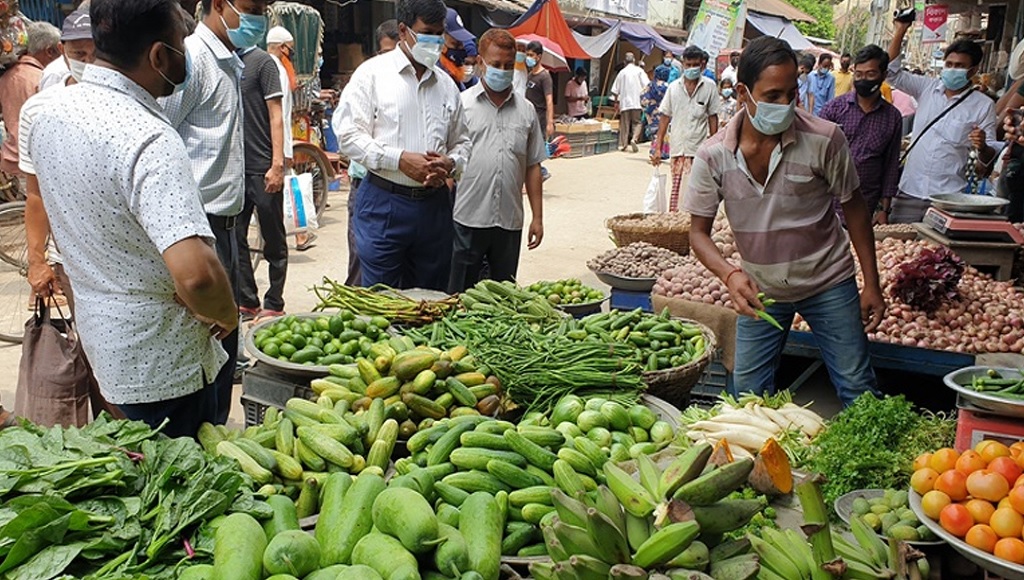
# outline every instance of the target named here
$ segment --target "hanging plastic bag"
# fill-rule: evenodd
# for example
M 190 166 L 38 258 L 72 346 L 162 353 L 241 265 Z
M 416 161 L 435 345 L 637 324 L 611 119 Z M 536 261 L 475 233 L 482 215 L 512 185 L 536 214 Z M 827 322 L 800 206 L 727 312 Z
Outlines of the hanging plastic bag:
M 668 211 L 668 198 L 666 194 L 666 186 L 667 176 L 660 172 L 660 167 L 656 166 L 648 185 L 643 202 L 643 211 L 646 213 L 664 213 Z
M 297 175 L 286 175 L 284 183 L 283 194 L 284 222 L 287 235 L 312 231 L 317 229 L 318 225 L 313 195 L 313 178 L 309 172 Z

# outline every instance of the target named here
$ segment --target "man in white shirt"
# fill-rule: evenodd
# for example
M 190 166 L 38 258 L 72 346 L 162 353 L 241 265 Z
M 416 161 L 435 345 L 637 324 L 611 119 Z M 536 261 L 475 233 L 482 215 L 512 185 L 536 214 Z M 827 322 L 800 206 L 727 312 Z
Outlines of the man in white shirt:
M 620 117 L 619 136 L 619 146 L 621 151 L 625 151 L 628 145 L 631 149 L 635 154 L 638 150 L 637 142 L 642 128 L 641 119 L 641 96 L 649 81 L 646 72 L 635 64 L 635 55 L 630 52 L 625 55 L 625 66 L 617 75 L 611 90 Z
M 460 182 L 454 209 L 455 240 L 448 293 L 461 292 L 479 282 L 485 258 L 488 265 L 491 279 L 513 281 L 516 277 L 524 226 L 523 189 L 525 185 L 533 217 L 528 229 L 527 247 L 532 250 L 539 246 L 543 237 L 542 182 L 540 163 L 547 157 L 544 135 L 532 103 L 514 92 L 511 85 L 515 62 L 515 38 L 505 30 L 491 29 L 481 37 L 479 46 L 480 56 L 486 68 L 480 83 L 462 93 L 462 102 L 473 148 L 482 154 L 473 157 Z
M 193 436 L 202 421 L 215 421 L 217 394 L 211 383 L 228 357 L 217 340 L 237 328 L 238 316 L 227 275 L 212 247 L 213 239 L 181 139 L 168 122 L 156 100 L 189 81 L 183 23 L 175 0 L 93 0 L 91 8 L 97 52 L 97 64 L 86 67 L 81 84 L 62 89 L 66 93 L 39 112 L 30 131 L 28 145 L 55 239 L 62 252 L 77 295 L 77 328 L 105 398 L 118 406 L 127 417 L 155 427 L 169 419 L 162 432 L 170 436 Z
M 737 83 L 737 70 L 741 54 L 740 51 L 733 51 L 730 55 L 730 63 L 722 72 L 720 82 L 728 79 L 731 85 L 735 86 Z
M 217 240 L 216 248 L 234 289 L 238 289 L 238 247 L 235 235 L 236 219 L 243 209 L 245 194 L 244 144 L 240 82 L 244 65 L 236 51 L 254 46 L 264 38 L 266 30 L 266 0 L 202 0 L 203 16 L 194 33 L 186 38 L 187 53 L 191 64 L 192 81 L 177 92 L 161 101 L 168 118 L 185 142 L 210 226 Z M 228 418 L 238 351 L 238 332 L 232 332 L 223 341 L 230 358 L 217 380 L 218 423 L 224 423 Z M 274 173 L 268 175 L 266 188 L 279 191 L 283 182 L 283 166 L 276 166 Z
M 400 42 L 397 50 L 375 57 L 360 65 L 343 91 L 333 122 L 342 153 L 366 167 L 368 173 L 358 190 L 354 222 L 363 286 L 385 283 L 393 287 L 444 290 L 448 283 L 453 235 L 452 208 L 447 179 L 460 175 L 470 155 L 470 143 L 458 90 L 453 80 L 435 67 L 442 51 L 447 10 L 442 0 L 398 0 L 396 7 Z
M 963 192 L 966 186 L 965 169 L 972 146 L 968 135 L 975 129 L 981 129 L 984 137 L 996 135 L 996 119 L 993 101 L 981 92 L 972 90 L 970 79 L 977 73 L 983 57 L 982 47 L 970 40 L 957 40 L 945 49 L 944 66 L 938 78 L 916 75 L 902 69 L 902 43 L 910 24 L 894 20 L 894 35 L 889 47 L 888 81 L 892 87 L 905 92 L 917 100 L 918 106 L 913 124 L 911 149 L 906 158 L 896 198 L 893 202 L 889 223 L 909 223 L 920 222 L 931 203 L 930 198 L 933 194 Z M 996 154 L 995 148 L 985 145 L 979 152 L 979 162 L 990 163 Z M 940 119 L 925 131 L 941 115 Z
M 661 164 L 662 145 L 667 132 L 669 137 L 672 177 L 672 186 L 669 207 L 670 212 L 678 211 L 679 193 L 683 177 L 689 176 L 697 151 L 708 137 L 712 136 L 718 131 L 718 115 L 721 103 L 716 83 L 702 74 L 703 51 L 699 47 L 689 46 L 683 51 L 684 76 L 670 84 L 658 109 L 662 116 L 652 148 L 651 163 L 656 166 Z

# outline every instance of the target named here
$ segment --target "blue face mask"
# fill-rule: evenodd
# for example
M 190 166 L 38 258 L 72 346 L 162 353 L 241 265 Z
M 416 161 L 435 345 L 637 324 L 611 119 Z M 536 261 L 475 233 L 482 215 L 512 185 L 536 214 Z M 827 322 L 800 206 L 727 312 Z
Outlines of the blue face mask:
M 488 88 L 496 92 L 504 92 L 510 87 L 513 80 L 514 70 L 504 70 L 495 68 L 488 65 L 483 79 Z
M 176 83 L 169 78 L 161 71 L 157 71 L 165 81 L 173 86 L 172 95 L 181 92 L 187 85 L 192 73 L 192 69 L 193 65 L 190 53 L 186 50 L 184 53 L 165 43 L 162 43 L 165 48 L 184 57 L 185 63 L 185 72 L 183 80 L 179 83 Z
M 436 65 L 444 47 L 444 37 L 440 35 L 435 35 L 411 32 L 416 35 L 416 44 L 409 48 L 411 54 L 414 60 L 423 66 L 429 69 Z
M 947 68 L 942 68 L 941 75 L 941 79 L 944 85 L 948 90 L 957 91 L 968 85 L 969 80 L 966 69 L 954 68 Z
M 722 90 L 722 95 L 723 97 L 728 99 L 728 98 L 732 97 L 733 93 L 734 93 L 733 89 L 729 88 L 727 88 Z
M 257 45 L 264 37 L 266 33 L 267 24 L 267 20 L 265 16 L 260 16 L 240 13 L 230 2 L 225 2 L 239 17 L 239 27 L 234 29 L 229 28 L 221 15 L 222 24 L 224 24 L 229 41 L 238 49 L 246 49 Z
M 784 132 L 789 129 L 795 116 L 796 104 L 795 100 L 786 105 L 772 103 L 760 102 L 756 103 L 756 114 L 751 115 L 748 108 L 747 113 L 754 128 L 759 132 L 765 135 L 776 135 Z
M 523 53 L 517 52 L 516 55 L 515 59 L 517 63 L 525 63 L 526 61 L 526 57 L 525 53 Z
M 691 80 L 695 80 L 699 78 L 701 74 L 701 69 L 696 67 L 684 69 L 683 74 L 684 78 Z
M 537 60 L 531 57 L 527 57 L 525 61 L 527 68 L 532 70 L 537 64 Z

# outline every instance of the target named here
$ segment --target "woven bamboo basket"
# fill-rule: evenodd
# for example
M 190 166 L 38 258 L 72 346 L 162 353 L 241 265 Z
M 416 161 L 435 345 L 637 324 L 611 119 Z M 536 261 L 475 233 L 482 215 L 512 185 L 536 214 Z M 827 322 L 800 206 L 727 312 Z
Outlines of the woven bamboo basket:
M 682 220 L 670 226 L 652 224 L 648 217 L 653 214 L 637 213 L 610 217 L 606 222 L 606 227 L 610 230 L 616 245 L 620 247 L 641 241 L 676 252 L 681 255 L 688 255 L 690 246 L 689 239 L 690 224 L 688 220 Z
M 693 388 L 697 383 L 710 363 L 717 346 L 715 334 L 710 328 L 700 322 L 681 318 L 675 318 L 683 323 L 697 326 L 701 330 L 705 343 L 705 350 L 703 355 L 682 366 L 656 371 L 644 371 L 643 377 L 648 393 L 680 408 L 684 407 Z

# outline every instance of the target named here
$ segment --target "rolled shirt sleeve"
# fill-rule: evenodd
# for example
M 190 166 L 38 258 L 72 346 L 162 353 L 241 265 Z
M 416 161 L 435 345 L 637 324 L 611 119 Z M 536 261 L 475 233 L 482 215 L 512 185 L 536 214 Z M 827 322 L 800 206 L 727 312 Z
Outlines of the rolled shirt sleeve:
M 712 218 L 716 217 L 721 198 L 719 191 L 721 186 L 720 178 L 715 175 L 706 153 L 707 149 L 702 147 L 694 158 L 690 175 L 689 175 L 687 188 L 684 194 L 682 207 L 685 211 L 700 217 Z
M 908 94 L 915 98 L 920 98 L 921 94 L 934 84 L 935 80 L 903 70 L 903 56 L 901 55 L 889 63 L 887 80 L 892 87 Z

